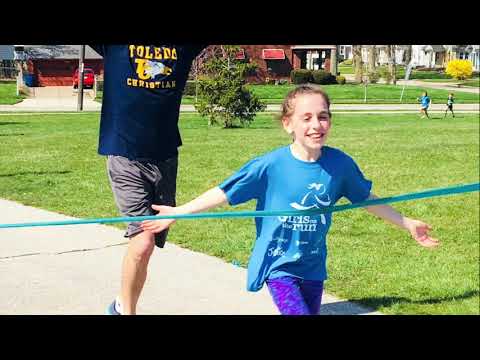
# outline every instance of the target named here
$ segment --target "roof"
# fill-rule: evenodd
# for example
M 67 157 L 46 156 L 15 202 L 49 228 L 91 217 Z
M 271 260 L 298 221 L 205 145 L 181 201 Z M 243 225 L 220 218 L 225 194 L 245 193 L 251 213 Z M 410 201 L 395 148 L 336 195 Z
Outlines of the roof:
M 80 45 L 25 45 L 24 49 L 26 57 L 30 59 L 78 59 L 80 51 Z M 89 46 L 87 44 L 85 47 L 85 59 L 102 59 L 102 57 Z
M 0 45 L 0 61 L 5 60 L 14 60 L 14 49 L 13 45 Z
M 440 52 L 445 52 L 446 50 L 446 48 L 442 45 L 426 45 L 421 49 L 424 51 L 429 52 L 427 51 Z

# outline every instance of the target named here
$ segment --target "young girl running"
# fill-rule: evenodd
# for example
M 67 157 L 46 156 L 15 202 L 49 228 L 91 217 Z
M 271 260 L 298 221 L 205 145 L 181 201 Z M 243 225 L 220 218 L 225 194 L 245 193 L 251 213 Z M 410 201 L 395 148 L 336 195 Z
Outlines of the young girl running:
M 256 210 L 310 209 L 333 205 L 343 196 L 353 203 L 376 198 L 371 192 L 372 182 L 366 179 L 353 159 L 342 151 L 328 146 L 324 146 L 331 128 L 330 102 L 327 94 L 317 87 L 306 85 L 292 90 L 287 96 L 282 106 L 281 120 L 284 128 L 293 138 L 293 143 L 251 160 L 237 172 L 218 186 L 209 190 L 195 199 L 181 206 L 173 207 L 152 205 L 162 215 L 197 213 L 225 204 L 236 205 L 253 199 L 257 200 Z M 247 287 L 248 291 L 259 291 L 265 282 L 281 315 L 314 315 L 319 313 L 324 281 L 327 277 L 326 266 L 326 235 L 331 224 L 331 213 L 314 216 L 288 216 L 256 218 L 256 241 L 249 261 Z M 431 227 L 423 222 L 403 216 L 387 205 L 379 205 L 365 208 L 370 212 L 408 231 L 415 241 L 425 247 L 436 247 L 439 241 L 430 237 L 428 233 Z M 176 221 L 174 219 L 143 221 L 142 228 L 155 234 L 167 228 Z
M 421 108 L 420 111 L 422 115 L 421 118 L 424 118 L 425 116 L 428 118 L 430 118 L 428 114 L 428 109 L 431 103 L 431 100 L 426 91 L 424 93 L 423 91 L 422 97 L 418 98 L 418 100 L 421 104 Z

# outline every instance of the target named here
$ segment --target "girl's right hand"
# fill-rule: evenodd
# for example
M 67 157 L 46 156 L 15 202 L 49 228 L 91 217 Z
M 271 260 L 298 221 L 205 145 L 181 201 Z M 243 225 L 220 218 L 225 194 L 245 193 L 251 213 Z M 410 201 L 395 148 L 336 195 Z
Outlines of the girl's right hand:
M 142 221 L 141 227 L 144 231 L 148 231 L 154 233 L 158 233 L 166 229 L 172 225 L 176 220 L 174 219 L 162 219 L 158 220 L 150 220 Z M 175 209 L 177 208 L 173 207 L 160 205 L 153 205 L 151 207 L 159 212 L 157 215 L 172 215 L 176 214 Z

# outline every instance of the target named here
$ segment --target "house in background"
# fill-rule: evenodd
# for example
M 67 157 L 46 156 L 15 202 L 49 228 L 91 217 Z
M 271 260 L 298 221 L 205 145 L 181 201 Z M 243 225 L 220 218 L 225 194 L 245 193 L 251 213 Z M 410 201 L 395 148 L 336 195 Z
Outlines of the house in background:
M 339 54 L 339 61 L 350 60 L 348 59 L 353 59 L 352 45 L 340 45 L 338 46 Z
M 447 48 L 443 45 L 412 45 L 412 60 L 417 67 L 436 68 L 446 67 L 447 57 Z
M 474 71 L 479 71 L 480 69 L 479 59 L 480 55 L 479 45 L 412 45 L 412 58 L 415 62 L 416 66 L 424 66 L 430 68 L 439 67 L 437 68 L 442 68 L 446 67 L 448 62 L 454 59 L 461 59 L 470 60 L 473 65 Z
M 24 45 L 24 59 L 26 62 L 26 72 L 33 75 L 35 86 L 72 86 L 72 80 L 74 71 L 78 68 L 80 45 Z M 92 68 L 96 75 L 103 75 L 103 60 L 101 56 L 90 47 L 86 45 L 85 52 L 85 67 Z
M 473 66 L 475 72 L 480 72 L 480 45 L 468 45 L 466 49 L 468 53 L 469 57 L 467 58 L 472 62 Z
M 389 62 L 387 47 L 387 45 L 375 45 L 376 49 L 376 65 L 379 66 L 388 64 Z M 400 65 L 405 65 L 405 57 L 408 45 L 395 45 L 395 64 Z M 361 48 L 362 56 L 362 60 L 364 63 L 368 63 L 368 54 L 370 45 L 366 45 Z
M 237 58 L 243 60 L 256 63 L 258 67 L 255 74 L 249 76 L 248 81 L 256 83 L 263 83 L 267 78 L 277 80 L 286 79 L 290 79 L 290 74 L 293 69 L 324 70 L 331 73 L 331 59 L 335 56 L 337 47 L 336 45 L 239 45 L 241 49 Z
M 480 53 L 480 45 L 445 45 L 447 55 L 446 56 L 447 62 L 452 59 L 459 59 L 470 60 L 472 63 L 474 71 L 479 72 L 480 70 L 480 65 L 479 61 Z

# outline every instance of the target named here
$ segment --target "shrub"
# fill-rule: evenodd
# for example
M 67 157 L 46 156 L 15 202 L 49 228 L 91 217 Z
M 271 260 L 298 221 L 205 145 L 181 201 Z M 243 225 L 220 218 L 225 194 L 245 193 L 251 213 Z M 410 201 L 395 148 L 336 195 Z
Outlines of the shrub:
M 323 70 L 314 70 L 312 71 L 311 72 L 312 78 L 312 82 L 316 84 L 325 84 L 327 81 L 328 83 L 327 75 L 328 73 Z
M 349 66 L 353 64 L 353 60 L 352 59 L 349 59 L 345 60 L 339 64 L 342 65 Z
M 334 84 L 336 83 L 336 77 L 334 76 L 330 73 L 323 70 L 315 70 L 311 72 L 312 74 L 312 79 L 315 84 L 323 85 Z
M 456 79 L 461 80 L 471 77 L 473 70 L 472 62 L 468 60 L 463 60 L 457 59 L 448 62 L 446 70 L 446 73 Z
M 378 78 L 380 78 L 384 79 L 387 84 L 390 84 L 393 78 L 390 72 L 387 67 L 383 67 L 379 69 L 377 74 L 378 76 Z
M 367 74 L 369 82 L 374 84 L 378 82 L 379 78 L 379 76 L 378 72 L 372 71 L 373 72 L 368 72 L 368 74 Z
M 246 75 L 252 67 L 256 67 L 255 64 L 244 63 L 236 61 L 235 57 L 238 51 L 238 46 L 225 45 L 221 47 L 223 54 L 220 56 L 215 56 L 215 54 L 206 59 L 203 66 L 203 72 L 198 84 L 198 101 L 195 105 L 196 109 L 202 117 L 207 118 L 209 126 L 215 123 L 222 123 L 225 128 L 233 128 L 238 120 L 241 125 L 247 125 L 251 123 L 256 115 L 256 112 L 264 110 L 267 106 L 262 103 L 258 97 L 250 91 L 246 85 Z
M 311 71 L 306 69 L 296 69 L 291 71 L 291 80 L 293 84 L 302 84 L 306 83 L 311 82 L 312 74 L 311 76 Z
M 97 91 L 103 91 L 104 85 L 104 81 L 102 80 L 98 80 L 97 78 L 96 84 L 97 82 L 96 87 L 97 85 Z
M 345 76 L 337 76 L 336 78 L 336 82 L 341 85 L 344 85 L 346 83 L 346 79 Z

